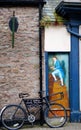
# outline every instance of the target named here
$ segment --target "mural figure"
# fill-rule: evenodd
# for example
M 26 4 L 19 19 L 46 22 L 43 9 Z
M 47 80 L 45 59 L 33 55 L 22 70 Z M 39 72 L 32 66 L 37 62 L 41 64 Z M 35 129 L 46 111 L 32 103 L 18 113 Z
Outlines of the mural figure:
M 53 69 L 52 75 L 54 79 L 54 81 L 57 81 L 57 75 L 59 77 L 61 82 L 61 86 L 64 86 L 64 71 L 60 62 L 55 55 L 52 59 L 53 59 L 53 66 L 50 68 Z

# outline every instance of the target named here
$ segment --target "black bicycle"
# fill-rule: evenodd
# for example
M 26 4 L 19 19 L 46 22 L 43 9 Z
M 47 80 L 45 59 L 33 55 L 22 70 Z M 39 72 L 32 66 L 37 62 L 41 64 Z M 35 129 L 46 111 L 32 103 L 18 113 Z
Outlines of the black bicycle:
M 60 99 L 62 99 L 63 98 L 63 94 L 62 92 L 60 93 L 56 93 L 49 96 L 45 96 L 41 98 L 37 98 L 33 99 L 28 98 L 29 96 L 29 94 L 27 93 L 21 93 L 19 94 L 19 98 L 21 98 L 21 102 L 17 105 L 15 104 L 11 104 L 10 106 L 10 104 L 4 107 L 1 112 L 1 119 L 3 126 L 9 130 L 17 130 L 22 127 L 25 121 L 26 121 L 32 124 L 33 126 L 33 123 L 37 120 L 39 120 L 40 115 L 40 111 L 43 110 L 44 116 L 44 120 L 49 127 L 53 128 L 57 128 L 63 126 L 66 122 L 67 118 L 67 114 L 66 110 L 63 105 L 57 103 L 56 104 L 54 99 L 54 101 L 50 101 L 50 97 L 56 95 L 60 94 Z M 24 107 L 24 106 L 21 105 L 24 104 L 25 106 L 25 110 Z M 39 94 L 41 93 L 40 91 Z M 55 99 L 58 100 L 59 100 L 59 99 Z

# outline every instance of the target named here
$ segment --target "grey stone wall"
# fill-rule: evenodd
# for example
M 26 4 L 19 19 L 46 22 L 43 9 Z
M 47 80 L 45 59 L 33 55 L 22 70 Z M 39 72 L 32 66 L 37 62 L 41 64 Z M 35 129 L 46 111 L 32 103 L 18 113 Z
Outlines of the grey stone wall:
M 38 91 L 39 89 L 39 25 L 38 19 L 39 21 L 39 13 L 38 8 L 26 7 L 18 8 L 20 7 L 14 8 L 0 8 L 0 109 L 5 105 L 11 103 L 17 103 L 19 99 L 18 98 L 18 94 L 21 92 L 27 92 L 31 93 L 32 98 L 33 97 L 37 96 L 35 92 L 34 94 L 33 91 Z M 15 14 L 18 19 L 19 25 L 18 30 L 15 34 L 15 44 L 13 49 L 12 47 L 12 34 L 9 28 L 9 21 L 13 14 L 13 11 L 15 11 Z

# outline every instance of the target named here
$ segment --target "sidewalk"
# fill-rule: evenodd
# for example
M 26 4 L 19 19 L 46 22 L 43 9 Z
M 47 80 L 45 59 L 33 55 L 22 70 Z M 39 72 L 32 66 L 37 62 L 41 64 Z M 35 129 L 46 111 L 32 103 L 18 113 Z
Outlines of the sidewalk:
M 63 127 L 59 128 L 50 128 L 46 126 L 42 127 L 44 126 L 40 127 L 42 126 L 37 127 L 39 126 L 35 127 L 37 126 L 34 127 L 26 128 L 19 129 L 22 130 L 53 130 L 51 129 L 58 130 L 81 130 L 81 123 L 66 123 Z
M 66 123 L 63 127 L 57 128 L 50 128 L 47 126 L 37 126 L 35 125 L 34 127 L 30 126 L 31 127 L 25 126 L 21 129 L 19 130 L 53 130 L 51 129 L 58 130 L 81 130 L 81 123 Z M 4 128 L 0 128 L 0 130 L 7 130 Z

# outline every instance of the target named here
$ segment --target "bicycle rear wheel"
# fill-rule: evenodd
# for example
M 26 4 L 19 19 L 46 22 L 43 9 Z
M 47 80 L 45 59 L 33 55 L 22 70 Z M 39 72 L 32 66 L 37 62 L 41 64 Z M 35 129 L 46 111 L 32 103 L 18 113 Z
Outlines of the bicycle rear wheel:
M 3 109 L 3 110 L 1 114 L 1 119 L 3 126 L 9 130 L 17 130 L 23 126 L 25 117 L 25 112 L 23 108 L 17 105 L 9 105 L 7 106 Z
M 48 108 L 47 106 L 44 112 L 44 115 L 45 121 L 48 126 L 52 128 L 58 128 L 62 126 L 66 123 L 67 119 L 67 114 L 66 110 L 61 104 L 55 103 L 54 104 L 50 104 L 50 105 Z

